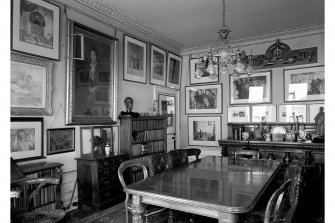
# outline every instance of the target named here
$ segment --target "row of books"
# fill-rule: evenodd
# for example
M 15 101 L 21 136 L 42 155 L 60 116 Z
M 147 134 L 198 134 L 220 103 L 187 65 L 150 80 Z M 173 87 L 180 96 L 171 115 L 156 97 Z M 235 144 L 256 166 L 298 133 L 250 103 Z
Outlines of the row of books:
M 152 129 L 165 128 L 166 126 L 166 119 L 156 119 L 154 120 L 134 120 L 132 123 L 132 127 L 133 131 L 143 130 L 148 129 Z
M 152 142 L 148 142 L 144 144 L 138 143 L 140 144 L 133 144 L 132 147 L 132 153 L 134 157 L 143 155 L 153 153 L 166 151 L 163 149 L 165 148 L 164 145 L 166 142 L 164 141 L 154 141 Z
M 34 207 L 36 207 L 52 202 L 54 202 L 56 197 L 56 185 L 49 185 L 51 186 L 46 186 L 41 188 L 40 191 L 40 193 L 36 193 L 38 194 L 33 198 Z
M 165 129 L 160 129 L 162 130 L 152 130 L 140 131 L 136 132 L 132 135 L 132 139 L 133 143 L 138 143 L 147 141 L 164 140 L 166 135 L 165 134 Z

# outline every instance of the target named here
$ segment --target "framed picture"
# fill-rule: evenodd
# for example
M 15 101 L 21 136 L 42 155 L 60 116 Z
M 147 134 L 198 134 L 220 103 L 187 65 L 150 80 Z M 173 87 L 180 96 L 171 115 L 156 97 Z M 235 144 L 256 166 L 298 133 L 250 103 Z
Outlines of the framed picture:
M 325 83 L 324 66 L 317 66 L 315 67 L 311 67 L 296 69 L 290 69 L 284 70 L 284 87 L 285 85 L 284 92 L 285 102 L 300 101 L 325 100 Z
M 36 0 L 13 0 L 12 4 L 11 41 L 11 49 L 17 51 L 52 59 L 59 60 L 59 41 L 60 31 L 60 7 L 49 2 Z
M 228 123 L 245 122 L 250 122 L 250 107 L 248 106 L 230 106 L 232 107 L 228 107 Z
M 185 86 L 185 95 L 186 99 L 185 100 L 186 104 L 185 108 L 186 114 L 190 114 L 211 113 L 216 113 L 221 114 L 222 112 L 222 84 L 215 84 L 211 85 L 207 85 L 189 86 Z
M 57 129 L 48 129 L 47 132 L 47 155 L 51 155 L 61 153 L 70 152 L 75 151 L 75 128 L 59 128 Z
M 10 154 L 13 159 L 19 162 L 22 161 L 45 158 L 43 155 L 43 118 L 37 118 L 15 117 L 11 117 L 10 138 Z
M 315 123 L 315 119 L 318 114 L 321 111 L 319 110 L 323 110 L 324 113 L 325 105 L 326 104 L 321 104 L 321 103 L 319 104 L 310 104 L 308 105 L 309 109 L 309 122 L 311 123 Z
M 158 100 L 159 104 L 158 106 L 160 115 L 167 116 L 167 134 L 170 134 L 175 133 L 175 120 L 176 122 L 175 106 L 176 100 L 174 95 L 164 94 L 158 94 Z
M 200 77 L 197 77 L 195 74 L 197 67 L 198 58 L 193 58 L 189 60 L 190 79 L 190 83 L 191 85 L 196 84 L 208 83 L 212 83 L 219 82 L 219 76 L 221 75 L 215 75 L 217 76 L 213 79 L 214 78 L 210 78 L 210 74 L 205 70 Z M 218 65 L 214 65 L 216 74 L 219 74 L 219 70 Z M 218 57 L 214 57 L 214 62 L 216 62 L 218 61 Z
M 274 105 L 264 105 L 260 106 L 252 106 L 252 120 L 250 121 L 255 122 L 276 122 L 277 120 L 277 113 L 276 106 Z
M 245 74 L 239 76 L 241 77 L 236 77 L 230 76 L 230 104 L 240 104 L 263 103 L 271 103 L 271 88 L 272 90 L 271 83 L 271 71 L 260 72 L 254 73 L 250 76 Z
M 71 21 L 69 24 L 72 34 L 82 34 L 84 37 L 84 46 L 82 47 L 76 38 L 69 38 L 69 45 L 67 66 L 67 76 L 66 125 L 93 124 L 114 124 L 117 117 L 116 111 L 117 103 L 117 84 L 118 70 L 116 66 L 117 62 L 117 43 L 116 39 L 83 26 L 77 23 Z M 84 55 L 84 60 L 74 60 L 69 58 L 77 57 L 75 55 Z
M 151 45 L 151 74 L 150 83 L 153 84 L 164 86 L 166 85 L 166 52 L 159 48 L 153 45 Z
M 48 60 L 12 52 L 11 55 L 11 62 L 10 91 L 11 115 L 27 115 L 31 116 L 38 115 L 52 115 L 52 98 L 53 82 L 52 84 L 53 76 L 53 61 Z
M 147 74 L 146 70 L 147 66 L 146 59 L 146 43 L 143 42 L 133 38 L 126 35 L 124 35 L 124 80 L 135 81 L 135 82 L 146 83 L 146 74 Z
M 171 53 L 169 53 L 168 56 L 168 62 L 167 67 L 168 65 L 167 72 L 167 85 L 165 86 L 172 88 L 180 89 L 181 75 L 181 57 L 178 56 Z
M 307 122 L 306 109 L 306 104 L 291 104 L 289 105 L 279 105 L 279 116 L 278 114 L 279 120 L 277 121 L 282 122 L 296 122 L 298 118 L 298 122 L 302 122 L 305 123 Z
M 189 145 L 210 146 L 219 146 L 218 142 L 221 138 L 221 117 L 219 116 L 188 116 L 188 137 Z

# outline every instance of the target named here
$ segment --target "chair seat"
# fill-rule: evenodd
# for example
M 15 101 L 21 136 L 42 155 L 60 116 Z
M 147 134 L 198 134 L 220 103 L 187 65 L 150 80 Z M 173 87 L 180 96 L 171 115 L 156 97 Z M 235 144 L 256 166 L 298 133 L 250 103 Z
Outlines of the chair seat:
M 64 218 L 66 213 L 64 210 L 56 209 L 52 210 L 36 211 L 34 211 L 28 212 L 20 215 L 21 220 L 22 219 L 21 223 L 27 222 L 31 222 L 48 223 L 52 223 L 57 222 Z

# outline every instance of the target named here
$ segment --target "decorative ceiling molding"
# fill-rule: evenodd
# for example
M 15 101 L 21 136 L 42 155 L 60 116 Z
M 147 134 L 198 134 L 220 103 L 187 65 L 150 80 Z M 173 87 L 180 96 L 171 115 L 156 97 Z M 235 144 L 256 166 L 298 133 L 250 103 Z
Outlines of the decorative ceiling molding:
M 60 4 L 75 10 L 100 21 L 104 23 L 108 24 L 119 30 L 131 35 L 133 35 L 147 42 L 158 45 L 166 50 L 171 51 L 175 53 L 180 53 L 181 45 L 150 29 L 138 23 L 133 19 L 126 15 L 122 12 L 116 8 L 109 5 L 105 5 L 101 2 L 97 0 L 53 0 Z
M 274 30 L 267 32 L 250 34 L 245 36 L 233 37 L 231 41 L 230 41 L 233 46 L 245 46 L 269 42 L 273 42 L 280 37 L 281 40 L 289 39 L 293 38 L 302 37 L 323 33 L 324 33 L 324 22 L 315 23 L 303 26 L 288 28 L 289 29 Z M 183 56 L 191 54 L 196 54 L 208 52 L 209 47 L 215 43 L 213 42 L 209 43 L 198 44 L 190 47 L 185 47 L 181 49 L 181 55 Z

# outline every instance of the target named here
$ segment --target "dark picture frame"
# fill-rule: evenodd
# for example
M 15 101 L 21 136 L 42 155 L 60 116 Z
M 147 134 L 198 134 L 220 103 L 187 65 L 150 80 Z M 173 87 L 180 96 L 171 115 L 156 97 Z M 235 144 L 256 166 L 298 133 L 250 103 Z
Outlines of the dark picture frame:
M 150 70 L 150 83 L 153 84 L 163 86 L 167 85 L 166 84 L 166 52 L 158 47 L 154 45 L 151 45 L 151 51 Z
M 11 48 L 12 50 L 55 60 L 59 61 L 60 25 L 60 8 L 59 6 L 46 1 L 12 0 L 11 29 Z
M 58 128 L 54 129 L 47 129 L 47 155 L 50 155 L 62 153 L 71 152 L 75 151 L 75 128 Z
M 45 158 L 43 155 L 43 118 L 38 117 L 34 118 L 30 117 L 11 117 L 10 138 L 10 156 L 18 162 Z
M 171 53 L 168 53 L 167 73 L 167 81 L 166 86 L 171 88 L 180 89 L 181 81 L 181 75 L 182 75 L 181 71 L 182 63 L 182 59 L 181 57 Z
M 221 116 L 188 116 L 188 144 L 191 146 L 203 146 L 214 147 L 219 146 L 218 142 L 221 138 Z
M 67 63 L 66 120 L 66 125 L 99 124 L 115 124 L 117 119 L 117 89 L 118 71 L 117 67 L 118 61 L 118 43 L 116 39 L 103 33 L 98 32 L 73 21 L 69 21 L 69 31 L 75 35 L 83 35 L 84 44 L 82 48 L 81 42 L 76 38 L 68 37 L 68 54 Z M 81 54 L 84 58 L 83 60 L 73 60 Z

